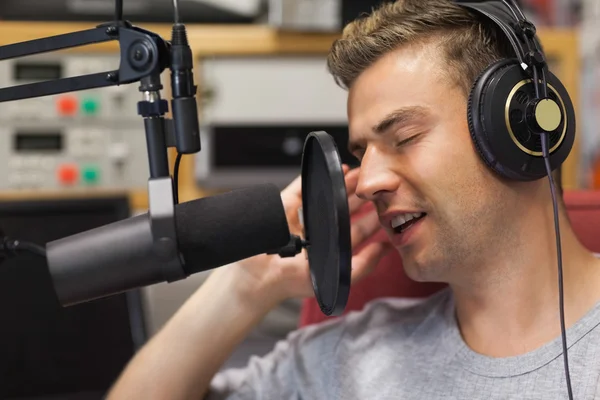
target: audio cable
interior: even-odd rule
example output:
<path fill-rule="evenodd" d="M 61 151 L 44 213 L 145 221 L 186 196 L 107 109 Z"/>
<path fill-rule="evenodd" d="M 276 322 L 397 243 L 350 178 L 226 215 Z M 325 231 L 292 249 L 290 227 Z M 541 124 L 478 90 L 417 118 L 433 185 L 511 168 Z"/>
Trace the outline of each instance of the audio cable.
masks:
<path fill-rule="evenodd" d="M 174 22 L 175 24 L 179 24 L 179 7 L 178 0 L 173 0 L 174 18 Z"/>
<path fill-rule="evenodd" d="M 0 230 L 0 262 L 8 258 L 15 257 L 22 253 L 28 253 L 36 255 L 46 259 L 46 251 L 44 247 L 28 242 L 12 239 L 3 235 Z"/>
<path fill-rule="evenodd" d="M 174 202 L 175 204 L 179 204 L 178 182 L 179 176 L 179 169 L 182 156 L 182 153 L 178 153 L 176 157 L 175 163 L 174 166 Z"/>
<path fill-rule="evenodd" d="M 564 368 L 568 395 L 568 400 L 573 400 L 572 388 L 570 376 L 565 322 L 562 253 L 559 223 L 558 206 L 555 184 L 552 174 L 549 156 L 550 149 L 549 144 L 549 132 L 542 131 L 540 135 L 542 151 L 546 171 L 549 181 L 553 205 L 553 210 L 557 253 L 558 271 L 559 307 L 562 345 L 563 351 Z M 533 39 L 533 49 L 528 38 L 532 39 L 535 34 L 535 27 L 527 21 L 528 20 L 514 0 L 503 0 L 503 2 L 513 14 L 515 20 L 519 22 L 527 49 L 527 54 L 534 55 L 530 60 L 532 63 L 532 74 L 536 99 L 547 99 L 548 97 L 546 74 L 543 65 L 546 63 L 544 59 L 536 59 L 535 54 L 543 55 L 543 51 Z M 518 16 L 515 11 L 518 10 Z"/>
<path fill-rule="evenodd" d="M 186 33 L 184 25 L 180 23 L 179 6 L 179 0 L 173 0 L 174 25 L 172 35 L 172 44 L 176 45 L 177 50 L 181 51 L 182 47 L 187 46 L 187 40 Z M 177 204 L 179 203 L 178 183 L 179 177 L 179 169 L 182 156 L 182 153 L 178 152 L 176 158 L 174 165 L 174 203 Z"/>
<path fill-rule="evenodd" d="M 118 22 L 122 21 L 123 17 L 123 0 L 116 0 L 115 3 L 115 21 Z"/>
<path fill-rule="evenodd" d="M 179 1 L 173 0 L 174 24 L 172 28 L 171 49 L 171 88 L 173 97 L 172 104 L 177 154 L 174 167 L 174 196 L 175 204 L 179 204 L 179 171 L 182 155 L 196 152 L 200 150 L 200 145 L 197 108 L 195 96 L 197 88 L 194 83 L 192 68 L 193 68 L 193 56 L 188 41 L 186 27 L 180 20 Z"/>
<path fill-rule="evenodd" d="M 556 242 L 558 265 L 559 304 L 561 332 L 563 352 L 564 366 L 569 400 L 573 400 L 572 388 L 569 369 L 565 322 L 564 311 L 564 299 L 563 278 L 562 255 L 558 211 L 558 206 L 555 185 L 549 159 L 549 146 L 548 133 L 544 132 L 540 134 L 541 139 L 542 151 L 547 173 L 549 180 L 551 193 L 553 202 L 554 218 Z"/>

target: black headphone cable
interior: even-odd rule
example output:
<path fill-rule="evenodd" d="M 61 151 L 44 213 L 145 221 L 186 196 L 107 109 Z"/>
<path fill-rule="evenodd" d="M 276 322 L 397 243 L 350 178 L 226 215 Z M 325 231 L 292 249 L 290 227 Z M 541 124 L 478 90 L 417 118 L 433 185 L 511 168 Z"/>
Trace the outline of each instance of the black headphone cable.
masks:
<path fill-rule="evenodd" d="M 555 185 L 552 175 L 552 172 L 549 159 L 549 148 L 548 133 L 544 132 L 540 134 L 543 156 L 549 181 L 553 203 L 556 241 L 558 265 L 559 302 L 560 316 L 561 331 L 563 352 L 564 366 L 569 400 L 573 400 L 572 388 L 569 369 L 564 312 L 564 301 L 563 278 L 562 255 L 558 211 L 558 206 Z"/>

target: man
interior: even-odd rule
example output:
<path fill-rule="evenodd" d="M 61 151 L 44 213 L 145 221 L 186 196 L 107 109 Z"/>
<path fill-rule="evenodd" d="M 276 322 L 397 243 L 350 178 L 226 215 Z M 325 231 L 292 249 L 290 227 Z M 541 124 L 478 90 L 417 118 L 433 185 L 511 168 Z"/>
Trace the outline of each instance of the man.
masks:
<path fill-rule="evenodd" d="M 215 375 L 223 361 L 258 321 L 284 298 L 312 295 L 307 265 L 302 254 L 292 259 L 260 256 L 216 270 L 155 338 L 136 356 L 114 387 L 110 399 L 387 399 L 566 399 L 567 392 L 559 325 L 556 253 L 552 203 L 547 179 L 527 183 L 504 180 L 487 168 L 474 149 L 466 118 L 467 95 L 475 78 L 490 62 L 513 54 L 503 37 L 490 24 L 446 0 L 401 0 L 375 10 L 373 14 L 348 26 L 329 54 L 329 67 L 336 80 L 347 89 L 351 150 L 361 161 L 361 168 L 346 173 L 350 205 L 353 212 L 368 200 L 378 210 L 352 225 L 352 242 L 357 247 L 382 227 L 391 239 L 385 243 L 372 242 L 353 257 L 353 278 L 359 279 L 375 266 L 391 244 L 401 255 L 407 274 L 417 281 L 447 282 L 450 287 L 424 300 L 388 299 L 373 302 L 361 312 L 295 332 L 263 359 L 253 358 L 246 369 Z M 600 301 L 600 262 L 578 242 L 561 207 L 562 246 L 566 321 L 572 387 L 575 399 L 591 399 L 600 395 Z M 297 211 L 301 201 L 298 179 L 282 193 L 291 226 L 298 230 Z M 415 219 L 398 232 L 394 227 L 409 218 Z"/>

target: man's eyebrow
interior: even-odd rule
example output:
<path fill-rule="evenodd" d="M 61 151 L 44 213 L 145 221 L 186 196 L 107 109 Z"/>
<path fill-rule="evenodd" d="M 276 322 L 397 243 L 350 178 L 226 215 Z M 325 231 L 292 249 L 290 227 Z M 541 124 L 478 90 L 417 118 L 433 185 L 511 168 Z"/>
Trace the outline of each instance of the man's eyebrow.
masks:
<path fill-rule="evenodd" d="M 408 106 L 396 110 L 387 115 L 378 123 L 372 128 L 373 132 L 380 135 L 385 133 L 391 128 L 396 126 L 407 125 L 418 121 L 419 120 L 427 118 L 430 114 L 429 110 L 425 107 L 421 106 Z M 363 140 L 359 140 L 357 141 L 349 141 L 348 145 L 348 149 L 351 154 L 361 148 Z"/>
<path fill-rule="evenodd" d="M 429 114 L 427 108 L 420 106 L 412 106 L 408 107 L 405 107 L 394 111 L 385 117 L 376 125 L 372 128 L 374 133 L 383 134 L 392 127 L 398 125 L 405 125 L 416 121 L 417 120 L 426 118 Z"/>

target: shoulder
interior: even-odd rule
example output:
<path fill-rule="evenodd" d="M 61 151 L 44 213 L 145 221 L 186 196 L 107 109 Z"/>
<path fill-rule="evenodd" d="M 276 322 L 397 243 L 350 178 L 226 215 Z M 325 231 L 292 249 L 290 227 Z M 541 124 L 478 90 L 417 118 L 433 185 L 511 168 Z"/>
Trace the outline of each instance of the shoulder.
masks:
<path fill-rule="evenodd" d="M 346 318 L 345 324 L 367 326 L 374 328 L 394 324 L 409 324 L 407 325 L 419 324 L 434 313 L 443 312 L 449 298 L 451 291 L 446 288 L 428 297 L 422 298 L 381 298 L 368 303 L 362 311 L 349 313 Z"/>
<path fill-rule="evenodd" d="M 359 339 L 368 335 L 372 338 L 380 335 L 384 335 L 391 330 L 398 336 L 410 336 L 416 331 L 426 326 L 430 328 L 444 319 L 451 293 L 450 289 L 444 289 L 426 298 L 383 298 L 371 301 L 361 311 L 352 311 L 341 317 L 315 325 L 307 326 L 292 333 L 289 338 L 303 347 L 307 346 L 324 347 L 330 348 L 343 338 L 345 342 Z"/>
<path fill-rule="evenodd" d="M 207 399 L 224 399 L 235 393 L 238 398 L 257 398 L 259 391 L 268 398 L 296 398 L 297 390 L 311 390 L 311 393 L 324 393 L 328 390 L 322 378 L 345 365 L 354 365 L 351 358 L 370 351 L 374 360 L 383 359 L 388 356 L 390 346 L 413 346 L 415 340 L 429 340 L 426 335 L 419 335 L 418 331 L 429 332 L 441 321 L 450 292 L 445 289 L 430 297 L 421 299 L 395 298 L 385 298 L 372 301 L 361 310 L 321 323 L 304 327 L 290 333 L 286 339 L 277 343 L 272 351 L 264 357 L 251 357 L 248 364 L 244 369 L 223 371 L 215 377 L 211 385 L 211 392 Z"/>

